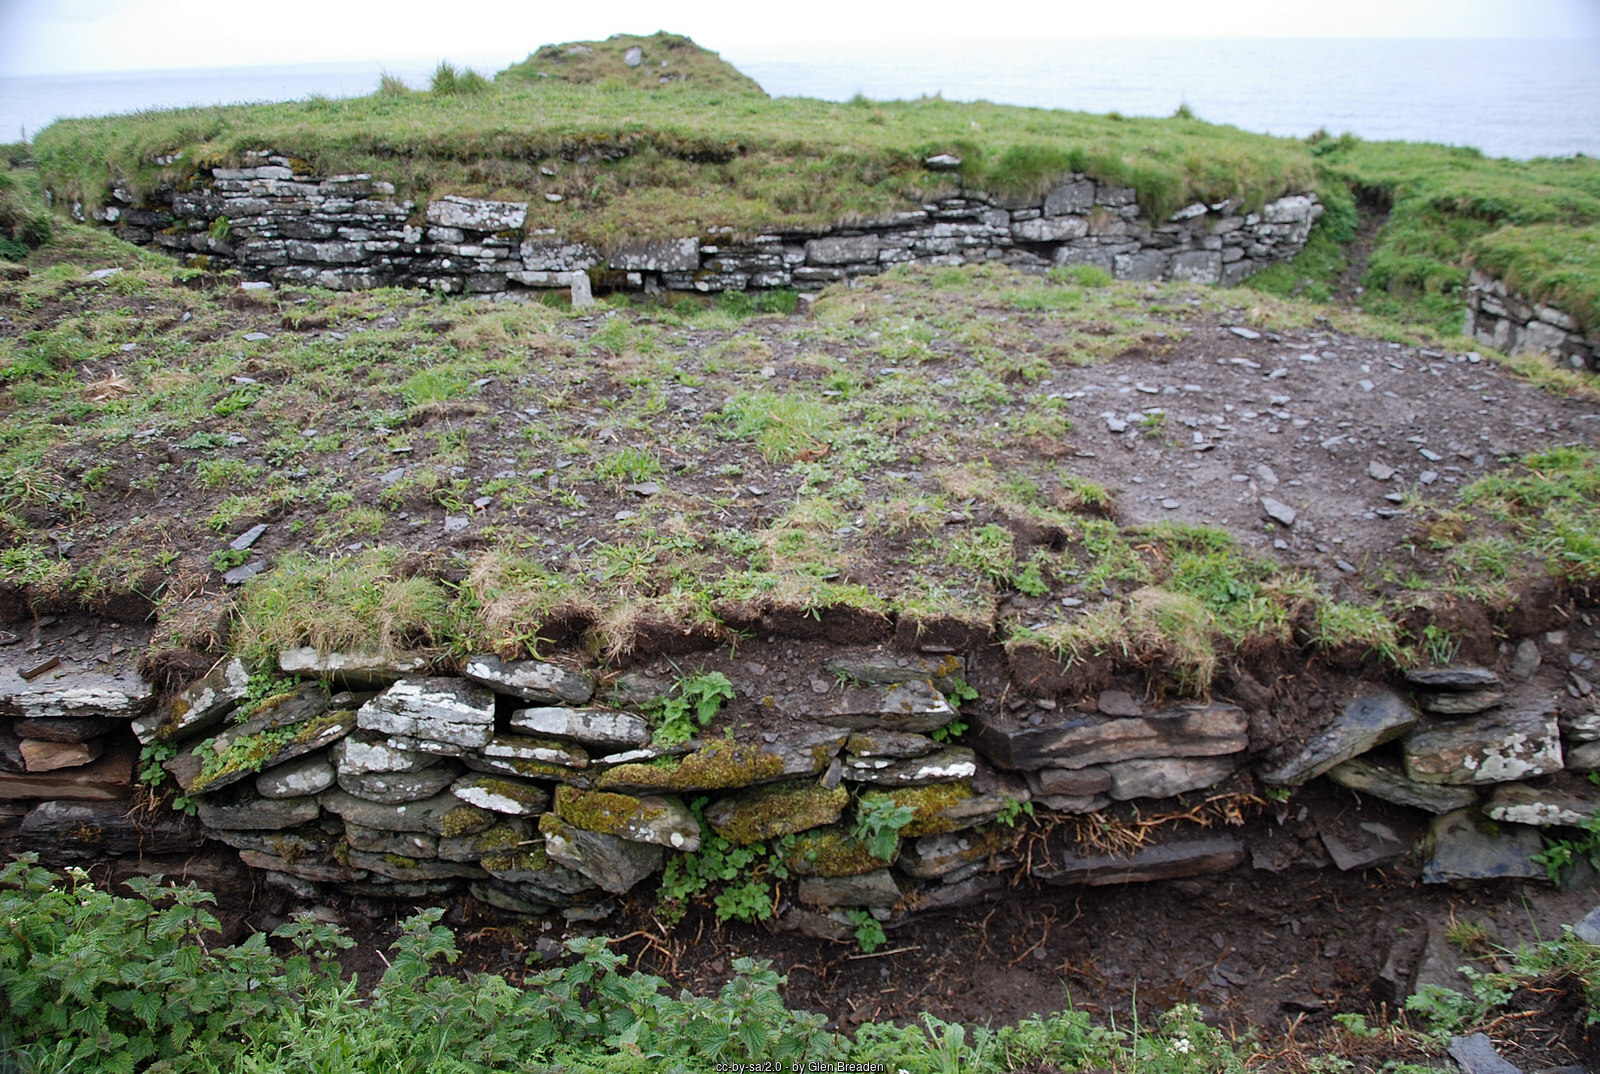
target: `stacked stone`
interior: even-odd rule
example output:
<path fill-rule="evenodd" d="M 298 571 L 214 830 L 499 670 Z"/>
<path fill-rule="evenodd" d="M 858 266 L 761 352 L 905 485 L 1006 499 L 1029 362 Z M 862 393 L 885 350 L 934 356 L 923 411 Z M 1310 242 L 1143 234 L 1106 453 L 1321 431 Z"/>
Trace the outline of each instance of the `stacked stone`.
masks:
<path fill-rule="evenodd" d="M 0 686 L 0 800 L 19 801 L 38 799 L 85 801 L 113 801 L 131 795 L 132 772 L 138 751 L 125 730 L 130 719 L 148 711 L 155 699 L 148 685 L 135 677 L 68 670 L 56 667 L 5 671 Z"/>
<path fill-rule="evenodd" d="M 148 204 L 137 205 L 126 188 L 116 186 L 101 219 L 130 241 L 163 246 L 195 262 L 235 266 L 252 280 L 353 290 L 394 285 L 504 297 L 531 288 L 572 287 L 574 304 L 588 303 L 591 276 L 613 289 L 711 291 L 781 288 L 813 290 L 906 263 L 949 265 L 998 261 L 1036 272 L 1057 265 L 1097 265 L 1119 279 L 1235 284 L 1263 266 L 1298 254 L 1323 209 L 1314 194 L 1290 194 L 1248 213 L 1237 199 L 1189 205 L 1158 224 L 1144 218 L 1132 190 L 1073 173 L 1039 198 L 1004 198 L 972 190 L 880 219 L 823 229 L 790 230 L 741 238 L 714 226 L 704 235 L 652 241 L 625 241 L 607 254 L 543 228 L 526 235 L 529 203 L 443 196 L 424 206 L 422 227 L 411 223 L 415 203 L 395 199 L 393 185 L 364 174 L 318 177 L 301 160 L 261 151 L 247 168 L 212 168 L 209 182 L 195 191 L 158 190 Z"/>
<path fill-rule="evenodd" d="M 1600 338 L 1584 334 L 1569 314 L 1553 306 L 1534 303 L 1509 290 L 1503 281 L 1477 269 L 1470 273 L 1463 334 L 1508 354 L 1540 353 L 1565 362 L 1576 370 L 1600 370 Z"/>

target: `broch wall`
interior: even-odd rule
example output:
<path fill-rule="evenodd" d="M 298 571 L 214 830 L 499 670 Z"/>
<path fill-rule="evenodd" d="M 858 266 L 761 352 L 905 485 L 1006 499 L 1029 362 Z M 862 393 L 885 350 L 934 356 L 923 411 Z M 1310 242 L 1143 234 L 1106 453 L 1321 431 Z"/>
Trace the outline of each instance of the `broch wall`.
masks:
<path fill-rule="evenodd" d="M 238 269 L 248 280 L 343 289 L 414 285 L 445 292 L 506 296 L 541 288 L 574 287 L 574 301 L 585 301 L 590 282 L 609 288 L 706 292 L 787 287 L 813 289 L 909 262 L 949 265 L 995 260 L 1040 272 L 1054 265 L 1096 264 L 1120 279 L 1236 284 L 1266 264 L 1291 258 L 1302 248 L 1322 208 L 1314 194 L 1290 194 L 1248 213 L 1237 200 L 1187 206 L 1159 224 L 1144 219 L 1133 191 L 1074 174 L 1036 199 L 1007 199 L 970 191 L 885 218 L 818 230 L 791 230 L 740 238 L 726 228 L 670 240 L 626 242 L 607 252 L 539 228 L 527 232 L 528 203 L 444 196 L 422 205 L 396 197 L 393 185 L 368 175 L 317 176 L 298 170 L 292 157 L 262 153 L 257 166 L 211 169 L 208 180 L 188 191 L 163 187 L 142 203 L 119 185 L 97 217 L 134 243 L 157 245 L 191 261 Z"/>
<path fill-rule="evenodd" d="M 1463 334 L 1508 354 L 1541 353 L 1565 362 L 1575 369 L 1600 370 L 1600 340 L 1584 335 L 1570 314 L 1551 306 L 1532 302 L 1508 289 L 1504 282 L 1478 270 L 1470 274 Z"/>
<path fill-rule="evenodd" d="M 1243 701 L 1154 706 L 1114 690 L 1083 700 L 1030 695 L 982 670 L 975 679 L 1009 698 L 961 715 L 946 697 L 975 667 L 960 652 L 836 649 L 801 689 L 760 700 L 761 724 L 660 748 L 639 713 L 673 684 L 637 670 L 607 682 L 557 664 L 480 656 L 446 666 L 290 649 L 278 663 L 297 685 L 262 704 L 249 701 L 250 679 L 236 659 L 165 699 L 136 677 L 60 668 L 27 679 L 13 669 L 0 673 L 0 807 L 21 818 L 22 837 L 59 855 L 179 854 L 218 839 L 273 884 L 312 898 L 323 884 L 363 896 L 416 902 L 465 893 L 507 911 L 592 916 L 713 835 L 741 846 L 764 840 L 797 879 L 785 887 L 779 925 L 841 940 L 852 935 L 851 910 L 868 910 L 889 925 L 986 897 L 1022 872 L 1045 884 L 1102 885 L 1200 875 L 1242 867 L 1363 869 L 1418 852 L 1425 882 L 1541 876 L 1539 825 L 1576 825 L 1598 805 L 1585 794 L 1522 782 L 1561 772 L 1600 769 L 1600 718 L 1578 688 L 1564 694 L 1526 677 L 1538 664 L 1539 642 L 1527 638 L 1515 651 L 1510 679 L 1485 668 L 1420 669 L 1390 683 L 1352 683 L 1346 695 L 1328 698 L 1326 725 L 1308 740 L 1269 750 L 1251 733 L 1264 714 Z M 198 808 L 198 817 L 129 810 L 138 744 L 160 749 L 167 771 Z M 1317 796 L 1274 813 L 1267 787 L 1292 787 L 1323 779 L 1358 792 L 1317 813 Z M 858 836 L 875 800 L 909 810 L 911 820 L 875 852 Z M 1197 823 L 1120 828 L 1108 822 L 1122 803 L 1138 803 L 1137 817 L 1184 816 Z M 973 724 L 961 745 L 938 740 L 957 715 Z M 753 670 L 738 691 L 748 701 L 771 684 Z M 1049 825 L 1014 824 L 1027 809 Z"/>

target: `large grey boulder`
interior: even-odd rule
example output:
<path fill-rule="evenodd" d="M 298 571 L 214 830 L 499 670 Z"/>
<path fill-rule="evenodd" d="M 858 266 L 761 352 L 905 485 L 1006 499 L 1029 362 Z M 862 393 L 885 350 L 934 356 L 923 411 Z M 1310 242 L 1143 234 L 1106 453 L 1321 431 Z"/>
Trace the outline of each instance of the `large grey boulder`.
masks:
<path fill-rule="evenodd" d="M 625 893 L 661 868 L 666 850 L 658 844 L 637 842 L 572 826 L 551 813 L 540 818 L 539 827 L 545 838 L 545 850 L 551 860 L 586 876 L 601 888 L 614 894 Z"/>
<path fill-rule="evenodd" d="M 1284 762 L 1262 773 L 1262 778 L 1269 783 L 1279 785 L 1300 785 L 1384 743 L 1398 737 L 1417 725 L 1419 717 L 1409 704 L 1392 691 L 1381 689 L 1352 698 L 1331 725 Z"/>
<path fill-rule="evenodd" d="M 528 203 L 485 200 L 452 195 L 447 195 L 431 202 L 425 210 L 425 221 L 434 226 L 460 228 L 488 232 L 521 231 L 526 221 Z"/>
<path fill-rule="evenodd" d="M 998 765 L 1014 769 L 1076 769 L 1134 759 L 1216 756 L 1238 753 L 1248 747 L 1248 717 L 1238 706 L 1217 703 L 1187 706 L 1148 716 L 1116 718 L 1065 711 L 1037 726 L 1005 712 L 981 715 L 977 718 L 975 740 L 980 750 Z"/>
<path fill-rule="evenodd" d="M 627 749 L 646 745 L 651 737 L 651 729 L 647 721 L 638 715 L 612 710 L 553 707 L 520 708 L 512 713 L 509 724 L 513 729 L 535 736 L 549 736 L 574 740 L 583 744 L 608 749 Z"/>
<path fill-rule="evenodd" d="M 541 704 L 583 704 L 593 696 L 595 682 L 591 676 L 551 663 L 536 660 L 504 661 L 492 655 L 470 657 L 462 669 L 462 676 L 492 688 L 497 692 L 510 695 Z"/>
<path fill-rule="evenodd" d="M 401 680 L 361 707 L 356 718 L 360 728 L 415 742 L 420 752 L 453 754 L 487 745 L 493 739 L 495 702 L 493 691 L 461 678 L 434 677 Z"/>
<path fill-rule="evenodd" d="M 631 242 L 620 247 L 608 258 L 612 269 L 627 271 L 671 272 L 693 272 L 699 268 L 699 240 L 692 236 L 678 239 Z"/>
<path fill-rule="evenodd" d="M 1404 740 L 1404 756 L 1407 775 L 1415 781 L 1450 784 L 1476 784 L 1514 781 L 1562 770 L 1563 762 L 1558 722 L 1552 704 L 1547 700 L 1537 700 L 1527 706 L 1484 714 L 1440 727 L 1416 731 Z"/>

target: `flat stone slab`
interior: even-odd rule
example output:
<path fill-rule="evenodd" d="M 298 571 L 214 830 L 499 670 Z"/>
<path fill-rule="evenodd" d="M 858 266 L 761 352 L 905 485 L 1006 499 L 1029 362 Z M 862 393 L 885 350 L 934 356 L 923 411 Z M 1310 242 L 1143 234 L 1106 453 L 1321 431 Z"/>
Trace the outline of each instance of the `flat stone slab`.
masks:
<path fill-rule="evenodd" d="M 275 713 L 269 713 L 233 727 L 177 756 L 163 766 L 187 793 L 209 793 L 253 777 L 259 772 L 332 745 L 350 733 L 355 727 L 355 713 L 346 710 L 327 712 L 297 724 L 277 725 Z"/>
<path fill-rule="evenodd" d="M 550 794 L 540 786 L 517 779 L 496 775 L 475 773 L 460 777 L 451 784 L 451 793 L 461 800 L 482 809 L 501 814 L 518 817 L 536 816 L 546 811 L 550 803 Z"/>
<path fill-rule="evenodd" d="M 964 668 L 961 658 L 955 655 L 935 656 L 898 654 L 886 652 L 859 654 L 846 653 L 832 657 L 825 664 L 825 670 L 830 674 L 860 683 L 875 685 L 890 685 L 918 681 L 929 682 L 942 693 L 949 693 L 955 687 L 955 679 L 962 675 Z"/>
<path fill-rule="evenodd" d="M 208 829 L 273 830 L 291 828 L 315 820 L 321 811 L 316 798 L 266 799 L 258 797 L 227 805 L 216 805 L 203 801 L 198 802 L 198 814 L 201 821 Z"/>
<path fill-rule="evenodd" d="M 313 754 L 261 772 L 256 778 L 255 787 L 258 794 L 268 798 L 285 798 L 313 796 L 334 785 L 338 773 L 325 754 Z"/>
<path fill-rule="evenodd" d="M 1600 741 L 1600 711 L 1589 709 L 1584 711 L 1573 713 L 1562 712 L 1558 719 L 1562 736 L 1571 742 L 1586 743 Z"/>
<path fill-rule="evenodd" d="M 1579 827 L 1600 811 L 1600 796 L 1593 799 L 1552 790 L 1543 790 L 1519 784 L 1502 784 L 1497 786 L 1484 807 L 1484 813 L 1494 820 L 1522 825 Z"/>
<path fill-rule="evenodd" d="M 416 859 L 397 854 L 368 852 L 351 850 L 349 854 L 350 867 L 366 870 L 375 875 L 388 877 L 400 881 L 423 881 L 454 878 L 486 879 L 488 874 L 475 863 L 453 862 L 434 859 Z"/>
<path fill-rule="evenodd" d="M 1029 788 L 1034 795 L 1085 797 L 1103 794 L 1110 790 L 1111 782 L 1110 770 L 1104 767 L 1090 767 L 1079 769 L 1045 769 L 1026 773 Z"/>
<path fill-rule="evenodd" d="M 142 853 L 149 855 L 188 853 L 200 849 L 206 836 L 198 820 L 177 812 L 164 811 L 153 814 L 131 810 L 125 801 L 103 802 L 50 800 L 33 807 L 22 820 L 19 834 L 26 840 L 48 844 L 54 853 L 68 851 L 102 860 L 107 857 Z"/>
<path fill-rule="evenodd" d="M 1484 714 L 1435 728 L 1418 730 L 1405 739 L 1404 757 L 1407 776 L 1415 781 L 1458 785 L 1509 782 L 1562 770 L 1563 762 L 1558 723 L 1553 706 L 1547 699 L 1538 699 L 1527 706 Z"/>
<path fill-rule="evenodd" d="M 524 846 L 536 846 L 543 850 L 543 837 L 538 834 L 534 825 L 528 818 L 500 815 L 493 827 L 472 835 L 442 838 L 436 841 L 434 856 L 445 860 L 477 862 L 487 855 Z"/>
<path fill-rule="evenodd" d="M 397 832 L 365 827 L 347 820 L 344 826 L 345 837 L 351 848 L 375 853 L 392 853 L 415 858 L 430 858 L 439 857 L 440 838 L 425 832 Z M 465 860 L 477 860 L 482 854 L 476 851 Z M 458 837 L 462 841 L 476 838 L 472 836 Z"/>
<path fill-rule="evenodd" d="M 428 667 L 428 659 L 418 654 L 403 654 L 391 657 L 374 654 L 350 653 L 324 653 L 312 647 L 300 647 L 279 653 L 279 667 L 285 673 L 297 676 L 313 676 L 337 681 L 354 688 L 387 686 L 407 676 L 415 675 Z"/>
<path fill-rule="evenodd" d="M 1497 674 L 1488 669 L 1469 666 L 1453 666 L 1444 668 L 1424 668 L 1410 669 L 1405 672 L 1406 681 L 1415 686 L 1438 690 L 1475 690 L 1499 685 L 1501 680 Z"/>
<path fill-rule="evenodd" d="M 352 883 L 366 879 L 369 874 L 365 870 L 347 867 L 330 860 L 291 860 L 266 852 L 246 849 L 239 852 L 240 860 L 250 868 L 285 874 L 318 883 Z"/>
<path fill-rule="evenodd" d="M 421 752 L 450 752 L 445 747 L 460 750 L 484 747 L 493 739 L 495 703 L 493 691 L 461 678 L 431 677 L 400 680 L 358 710 L 357 723 L 360 728 L 413 740 L 423 747 Z"/>
<path fill-rule="evenodd" d="M 331 752 L 331 758 L 339 772 L 357 776 L 372 773 L 388 773 L 417 772 L 440 763 L 443 759 L 438 755 L 397 749 L 388 745 L 386 737 L 380 734 L 358 730 L 334 745 Z"/>
<path fill-rule="evenodd" d="M 1492 708 L 1501 703 L 1505 696 L 1503 691 L 1496 689 L 1429 692 L 1419 692 L 1418 699 L 1421 708 L 1428 713 L 1445 717 L 1477 714 Z"/>
<path fill-rule="evenodd" d="M 1167 798 L 1210 787 L 1231 775 L 1237 766 L 1231 757 L 1217 758 L 1175 758 L 1123 761 L 1108 766 L 1110 798 L 1120 801 L 1141 798 Z"/>
<path fill-rule="evenodd" d="M 565 704 L 580 705 L 589 701 L 594 692 L 594 680 L 590 675 L 568 669 L 556 664 L 536 660 L 504 661 L 492 655 L 470 657 L 461 670 L 463 677 L 490 687 L 499 693 L 510 695 L 541 704 Z"/>
<path fill-rule="evenodd" d="M 144 716 L 133 721 L 132 729 L 142 744 L 148 745 L 156 741 L 173 742 L 192 737 L 222 721 L 248 693 L 249 673 L 238 658 L 227 660 L 177 695 L 153 716 Z"/>
<path fill-rule="evenodd" d="M 40 773 L 84 766 L 101 756 L 103 745 L 100 741 L 82 743 L 65 743 L 36 739 L 24 739 L 20 745 L 25 771 L 29 773 Z"/>
<path fill-rule="evenodd" d="M 689 792 L 736 789 L 793 777 L 817 775 L 827 769 L 848 736 L 842 731 L 816 731 L 769 745 L 716 740 L 670 764 L 654 763 L 622 764 L 600 773 L 595 782 L 597 790 Z"/>
<path fill-rule="evenodd" d="M 705 820 L 719 836 L 736 845 L 746 845 L 836 823 L 850 799 L 844 787 L 824 788 L 813 782 L 768 785 L 726 797 L 708 805 L 704 811 Z"/>
<path fill-rule="evenodd" d="M 14 729 L 20 738 L 69 744 L 86 742 L 98 738 L 127 725 L 125 720 L 106 718 L 67 718 L 42 717 L 15 721 Z"/>
<path fill-rule="evenodd" d="M 106 749 L 98 760 L 88 765 L 46 773 L 30 774 L 0 772 L 0 799 L 53 799 L 79 801 L 112 801 L 128 798 L 133 792 L 133 774 L 139 750 L 131 743 Z"/>
<path fill-rule="evenodd" d="M 890 869 L 884 868 L 872 872 L 848 877 L 807 877 L 801 880 L 798 889 L 798 899 L 803 904 L 824 909 L 839 907 L 868 908 L 892 908 L 901 901 L 902 893 Z"/>
<path fill-rule="evenodd" d="M 1451 1037 L 1446 1051 L 1458 1064 L 1463 1074 L 1524 1074 L 1521 1069 L 1500 1056 L 1489 1037 L 1481 1032 L 1464 1037 Z"/>
<path fill-rule="evenodd" d="M 590 758 L 586 751 L 573 743 L 524 735 L 498 734 L 478 751 L 483 758 L 510 761 L 529 761 L 581 770 L 589 765 Z"/>
<path fill-rule="evenodd" d="M 535 736 L 547 736 L 574 740 L 585 745 L 610 750 L 644 747 L 650 740 L 652 733 L 647 720 L 635 714 L 612 710 L 554 707 L 531 707 L 515 710 L 510 717 L 510 728 Z"/>
<path fill-rule="evenodd" d="M 394 805 L 374 803 L 355 797 L 340 789 L 329 789 L 317 798 L 325 808 L 352 823 L 366 827 L 391 831 L 418 832 L 447 837 L 470 835 L 493 826 L 497 819 L 495 815 L 463 802 L 448 792 L 420 801 Z"/>
<path fill-rule="evenodd" d="M 371 773 L 358 775 L 339 773 L 337 779 L 340 788 L 355 797 L 381 804 L 399 804 L 432 798 L 452 785 L 459 774 L 459 767 L 443 764 L 415 772 Z"/>
<path fill-rule="evenodd" d="M 1404 734 L 1419 723 L 1419 716 L 1404 699 L 1390 690 L 1379 690 L 1352 698 L 1329 726 L 1287 760 L 1262 773 L 1264 782 L 1277 785 L 1299 785 Z"/>
<path fill-rule="evenodd" d="M 791 707 L 799 706 L 791 715 L 810 719 L 832 726 L 861 730 L 885 730 L 921 733 L 935 730 L 954 720 L 958 714 L 945 697 L 928 681 L 912 681 L 889 686 L 847 687 L 809 704 L 802 701 L 790 702 Z"/>
<path fill-rule="evenodd" d="M 615 836 L 574 827 L 551 813 L 540 818 L 539 827 L 545 838 L 545 850 L 551 860 L 586 876 L 602 889 L 613 894 L 623 894 L 661 869 L 664 863 L 665 849 L 657 844 L 631 841 Z"/>
<path fill-rule="evenodd" d="M 971 748 L 955 746 L 921 757 L 903 759 L 847 757 L 841 774 L 845 781 L 880 786 L 915 786 L 969 779 L 977 773 L 976 756 Z"/>
<path fill-rule="evenodd" d="M 676 798 L 652 795 L 639 797 L 611 792 L 590 792 L 567 786 L 556 788 L 553 812 L 570 826 L 617 836 L 630 841 L 658 844 L 688 853 L 698 851 L 701 842 L 700 826 L 694 815 Z"/>
<path fill-rule="evenodd" d="M 1495 879 L 1537 879 L 1546 877 L 1545 869 L 1531 859 L 1543 850 L 1543 842 L 1536 827 L 1488 822 L 1473 810 L 1463 810 L 1437 817 L 1423 842 L 1423 883 L 1447 883 Z"/>
<path fill-rule="evenodd" d="M 974 831 L 968 830 L 924 836 L 907 842 L 896 864 L 896 868 L 910 876 L 921 879 L 943 878 L 974 865 L 995 871 L 1014 866 L 1018 861 L 1013 851 L 1021 836 L 1016 830 L 998 827 Z"/>
<path fill-rule="evenodd" d="M 1225 704 L 1187 706 L 1142 717 L 1116 718 L 1065 711 L 1037 726 L 1017 720 L 1009 713 L 977 717 L 975 740 L 980 751 L 1000 766 L 1013 769 L 1076 769 L 1126 760 L 1229 755 L 1248 747 L 1248 718 L 1240 707 Z"/>
<path fill-rule="evenodd" d="M 1396 804 L 1422 810 L 1438 815 L 1474 805 L 1478 794 L 1469 788 L 1417 782 L 1409 779 L 1398 769 L 1363 758 L 1357 758 L 1336 767 L 1326 774 L 1328 779 L 1347 788 Z"/>
<path fill-rule="evenodd" d="M 1246 858 L 1244 842 L 1232 836 L 1214 835 L 1188 839 L 1174 839 L 1140 848 L 1125 856 L 1083 855 L 1070 848 L 1052 848 L 1050 860 L 1033 865 L 1032 875 L 1053 885 L 1080 884 L 1094 886 L 1163 880 L 1224 872 L 1243 863 Z"/>
<path fill-rule="evenodd" d="M 88 671 L 52 671 L 30 681 L 22 678 L 16 668 L 0 671 L 0 717 L 30 718 L 113 718 L 125 721 L 148 712 L 154 701 L 152 686 L 136 676 L 119 677 Z"/>
<path fill-rule="evenodd" d="M 844 747 L 846 754 L 863 759 L 920 757 L 940 749 L 940 744 L 928 736 L 909 732 L 873 731 L 864 731 L 849 734 Z"/>

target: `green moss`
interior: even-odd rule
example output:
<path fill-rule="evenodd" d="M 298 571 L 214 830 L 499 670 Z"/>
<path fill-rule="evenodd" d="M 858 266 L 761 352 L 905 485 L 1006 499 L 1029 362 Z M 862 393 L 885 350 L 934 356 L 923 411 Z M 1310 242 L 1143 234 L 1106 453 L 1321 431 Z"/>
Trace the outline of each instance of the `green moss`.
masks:
<path fill-rule="evenodd" d="M 844 828 L 824 828 L 801 833 L 795 837 L 785 858 L 785 864 L 797 874 L 825 877 L 840 877 L 861 875 L 881 869 L 886 864 L 884 860 L 871 854 L 866 844 L 852 836 Z"/>
<path fill-rule="evenodd" d="M 495 818 L 493 814 L 474 806 L 464 804 L 450 810 L 441 817 L 439 823 L 439 834 L 448 838 L 470 835 L 483 830 L 492 825 Z"/>
<path fill-rule="evenodd" d="M 542 842 L 535 842 L 525 846 L 515 846 L 485 854 L 481 859 L 481 864 L 484 869 L 492 873 L 523 872 L 544 872 L 551 868 L 552 863 Z"/>
<path fill-rule="evenodd" d="M 509 779 L 498 779 L 491 776 L 479 776 L 474 783 L 478 788 L 494 795 L 506 798 L 533 811 L 542 810 L 548 800 L 546 792 L 541 787 Z"/>
<path fill-rule="evenodd" d="M 585 830 L 619 836 L 630 829 L 635 820 L 647 821 L 663 811 L 645 807 L 638 798 L 624 794 L 600 791 L 590 792 L 567 786 L 561 786 L 556 789 L 553 812 L 566 822 Z"/>
<path fill-rule="evenodd" d="M 603 773 L 597 781 L 598 788 L 640 787 L 676 791 L 716 790 L 743 787 L 771 780 L 784 775 L 784 763 L 781 757 L 764 751 L 757 746 L 727 741 L 712 744 L 671 764 L 630 764 L 620 765 Z M 825 764 L 832 752 L 819 747 L 819 767 Z"/>
<path fill-rule="evenodd" d="M 945 833 L 956 829 L 958 825 L 945 814 L 954 805 L 972 799 L 974 793 L 968 781 L 958 781 L 884 791 L 870 792 L 862 795 L 863 803 L 876 800 L 886 800 L 896 807 L 909 807 L 913 812 L 913 820 L 900 831 L 901 836 L 908 838 Z"/>
<path fill-rule="evenodd" d="M 732 812 L 725 823 L 710 822 L 715 832 L 730 843 L 742 846 L 836 822 L 850 799 L 844 787 L 825 788 L 815 784 L 781 784 L 758 788 L 718 805 Z M 720 815 L 722 809 L 713 809 Z"/>
<path fill-rule="evenodd" d="M 421 863 L 416 859 L 392 853 L 384 853 L 383 858 L 384 862 L 396 868 L 409 869 L 417 869 Z"/>

